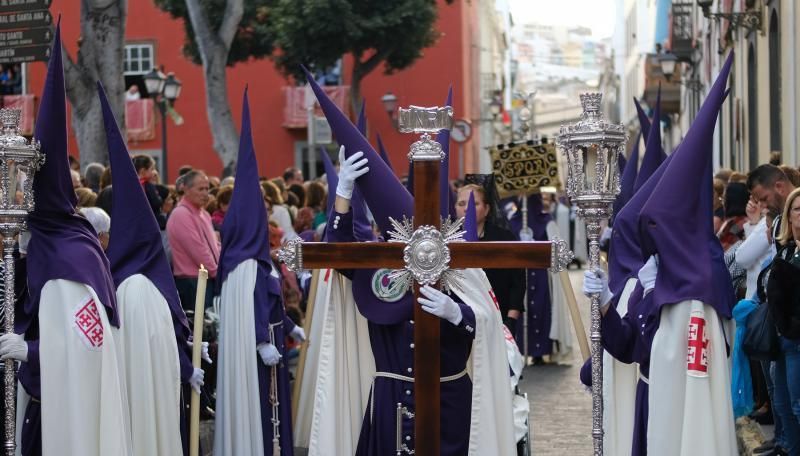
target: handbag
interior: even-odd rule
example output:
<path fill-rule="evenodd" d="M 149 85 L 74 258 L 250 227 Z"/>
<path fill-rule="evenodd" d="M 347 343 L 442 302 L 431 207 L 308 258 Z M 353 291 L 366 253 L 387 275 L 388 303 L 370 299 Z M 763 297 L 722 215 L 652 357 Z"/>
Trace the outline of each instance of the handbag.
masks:
<path fill-rule="evenodd" d="M 746 330 L 743 341 L 742 346 L 743 351 L 752 359 L 766 361 L 776 360 L 780 358 L 781 353 L 779 336 L 774 321 L 772 313 L 771 306 L 766 303 L 764 299 L 760 299 L 760 305 L 748 315 L 746 322 Z M 763 284 L 763 280 L 769 273 L 771 266 L 761 271 L 758 280 L 758 284 Z M 760 290 L 759 297 L 763 297 L 763 288 L 759 286 Z"/>
<path fill-rule="evenodd" d="M 791 263 L 783 258 L 778 257 L 773 260 L 770 274 L 767 284 L 767 302 L 770 307 L 778 332 L 784 337 L 794 340 L 800 339 L 800 294 L 798 287 L 800 280 L 800 268 Z"/>

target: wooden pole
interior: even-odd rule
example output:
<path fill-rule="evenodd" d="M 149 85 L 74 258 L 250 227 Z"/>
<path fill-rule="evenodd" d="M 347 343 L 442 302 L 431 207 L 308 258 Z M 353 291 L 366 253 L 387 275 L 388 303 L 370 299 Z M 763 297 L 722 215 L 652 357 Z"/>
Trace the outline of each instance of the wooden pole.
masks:
<path fill-rule="evenodd" d="M 567 270 L 563 270 L 558 273 L 572 319 L 583 361 L 591 357 L 591 353 L 585 328 L 582 321 L 574 292 L 568 274 Z"/>
<path fill-rule="evenodd" d="M 305 318 L 303 320 L 303 326 L 309 330 L 306 340 L 301 343 L 299 358 L 293 387 L 292 402 L 292 429 L 296 428 L 297 411 L 298 409 L 301 386 L 304 374 L 305 363 L 309 341 L 310 332 L 314 309 L 320 270 L 316 269 L 312 271 Z"/>
<path fill-rule="evenodd" d="M 194 368 L 200 368 L 201 363 L 202 345 L 203 325 L 205 306 L 205 299 L 208 271 L 201 265 L 198 274 L 197 290 L 195 304 L 193 328 L 193 339 L 192 362 Z M 190 414 L 190 456 L 199 456 L 199 436 L 200 396 L 193 388 L 191 393 Z"/>

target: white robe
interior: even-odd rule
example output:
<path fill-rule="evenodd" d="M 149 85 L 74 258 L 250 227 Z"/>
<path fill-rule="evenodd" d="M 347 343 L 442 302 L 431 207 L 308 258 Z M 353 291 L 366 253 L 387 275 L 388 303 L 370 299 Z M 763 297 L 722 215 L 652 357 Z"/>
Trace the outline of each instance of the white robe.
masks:
<path fill-rule="evenodd" d="M 553 345 L 553 350 L 551 354 L 551 360 L 558 362 L 568 362 L 571 360 L 572 346 L 572 330 L 565 292 L 558 276 L 559 272 L 554 272 L 548 271 L 551 307 L 551 323 L 549 335 L 550 339 L 559 343 Z M 552 240 L 560 237 L 560 232 L 555 222 L 552 221 L 547 224 L 546 229 L 548 239 Z"/>
<path fill-rule="evenodd" d="M 627 456 L 631 454 L 635 414 L 636 390 L 638 382 L 638 363 L 626 364 L 617 360 L 604 350 L 603 357 L 604 448 L 604 454 L 619 456 Z M 627 315 L 629 297 L 639 281 L 635 278 L 629 278 L 622 292 L 616 309 L 622 319 Z"/>
<path fill-rule="evenodd" d="M 49 280 L 42 289 L 39 309 L 40 341 L 42 450 L 44 455 L 85 456 L 127 456 L 132 454 L 125 384 L 121 362 L 118 358 L 115 337 L 102 304 L 92 288 L 84 284 L 66 280 Z"/>
<path fill-rule="evenodd" d="M 353 298 L 351 280 L 331 269 L 325 288 L 328 294 L 319 294 L 322 290 L 318 287 L 314 318 L 321 321 L 321 329 L 318 339 L 309 341 L 318 345 L 319 352 L 317 381 L 313 391 L 313 416 L 309 441 L 309 456 L 321 456 L 333 454 L 350 455 L 355 453 L 374 375 L 376 370 L 370 344 L 367 320 L 359 313 Z"/>
<path fill-rule="evenodd" d="M 651 353 L 647 450 L 650 456 L 738 455 L 731 395 L 731 377 L 722 322 L 713 307 L 696 300 L 691 300 L 664 307 L 661 312 L 660 324 L 652 344 Z M 704 334 L 708 343 L 705 350 L 705 372 L 687 363 L 697 358 L 693 357 L 688 348 L 694 329 L 690 332 L 690 322 L 704 321 Z"/>
<path fill-rule="evenodd" d="M 136 274 L 123 281 L 117 289 L 117 304 L 121 322 L 117 335 L 119 355 L 125 370 L 134 456 L 171 456 L 183 454 L 180 429 L 180 368 L 175 334 L 169 305 L 161 293 L 145 275 Z"/>
<path fill-rule="evenodd" d="M 260 362 L 257 350 L 254 320 L 254 291 L 257 277 L 258 267 L 256 260 L 249 259 L 238 264 L 234 270 L 229 273 L 222 286 L 219 342 L 218 371 L 214 448 L 214 456 L 231 456 L 264 455 L 264 448 L 257 362 Z"/>

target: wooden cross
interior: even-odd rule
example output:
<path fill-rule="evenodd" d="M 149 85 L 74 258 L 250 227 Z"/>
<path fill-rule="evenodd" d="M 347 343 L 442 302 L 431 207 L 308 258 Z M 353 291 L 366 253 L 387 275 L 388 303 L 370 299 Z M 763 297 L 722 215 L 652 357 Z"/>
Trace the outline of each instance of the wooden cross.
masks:
<path fill-rule="evenodd" d="M 405 269 L 404 252 L 407 244 L 396 242 L 350 242 L 342 243 L 302 242 L 298 241 L 288 243 L 278 255 L 291 269 Z M 548 268 L 563 269 L 572 257 L 564 242 L 533 242 L 456 242 L 447 244 L 450 254 L 449 269 L 482 268 L 504 269 L 509 268 Z M 440 452 L 440 353 L 438 349 L 414 351 L 415 412 L 415 454 L 419 456 L 438 456 Z M 427 141 L 423 150 L 412 150 L 410 157 L 413 163 L 415 196 L 413 224 L 414 230 L 427 225 L 440 230 L 439 167 L 440 156 L 429 149 L 439 146 L 425 135 L 419 143 Z M 452 126 L 452 108 L 420 108 L 412 106 L 409 110 L 400 108 L 400 124 L 402 132 L 431 133 Z M 440 318 L 428 313 L 417 303 L 414 307 L 414 344 L 418 347 L 440 347 Z M 420 283 L 415 282 L 413 288 L 415 303 L 419 297 Z"/>

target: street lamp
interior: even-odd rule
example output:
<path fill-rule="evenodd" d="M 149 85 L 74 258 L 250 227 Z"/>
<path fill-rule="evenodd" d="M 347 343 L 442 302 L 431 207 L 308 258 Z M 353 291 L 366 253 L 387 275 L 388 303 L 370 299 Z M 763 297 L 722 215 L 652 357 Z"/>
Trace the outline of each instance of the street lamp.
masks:
<path fill-rule="evenodd" d="M 388 115 L 393 126 L 397 129 L 397 121 L 396 110 L 398 102 L 398 98 L 389 90 L 381 99 L 381 101 L 387 114 Z"/>
<path fill-rule="evenodd" d="M 718 22 L 722 19 L 728 20 L 733 30 L 743 26 L 750 32 L 757 30 L 761 31 L 762 25 L 762 12 L 760 8 L 753 10 L 757 5 L 756 0 L 745 0 L 745 6 L 746 10 L 744 12 L 718 13 L 713 13 L 709 11 L 713 4 L 713 0 L 697 0 L 696 3 L 702 10 L 704 17 L 714 20 Z"/>
<path fill-rule="evenodd" d="M 661 69 L 667 81 L 670 81 L 672 76 L 673 76 L 678 59 L 673 53 L 669 52 L 665 52 L 659 57 L 659 61 Z"/>
<path fill-rule="evenodd" d="M 167 149 L 167 127 L 166 116 L 168 107 L 174 104 L 180 94 L 182 85 L 179 79 L 176 78 L 172 71 L 167 76 L 162 72 L 154 68 L 143 77 L 148 94 L 153 98 L 158 108 L 161 115 L 162 127 L 162 165 L 164 173 L 164 181 L 169 182 L 168 172 Z"/>

